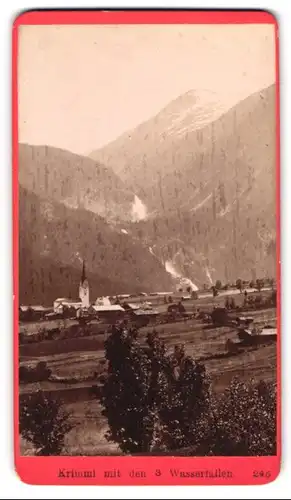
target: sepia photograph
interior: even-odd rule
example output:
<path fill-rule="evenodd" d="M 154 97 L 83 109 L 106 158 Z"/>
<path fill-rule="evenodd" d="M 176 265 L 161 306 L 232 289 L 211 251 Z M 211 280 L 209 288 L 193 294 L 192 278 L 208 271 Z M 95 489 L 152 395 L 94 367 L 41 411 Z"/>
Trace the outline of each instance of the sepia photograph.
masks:
<path fill-rule="evenodd" d="M 17 62 L 18 122 L 19 297 L 18 320 L 19 439 L 21 456 L 124 456 L 245 457 L 277 456 L 278 277 L 277 144 L 275 24 L 116 24 L 56 25 L 19 25 Z"/>

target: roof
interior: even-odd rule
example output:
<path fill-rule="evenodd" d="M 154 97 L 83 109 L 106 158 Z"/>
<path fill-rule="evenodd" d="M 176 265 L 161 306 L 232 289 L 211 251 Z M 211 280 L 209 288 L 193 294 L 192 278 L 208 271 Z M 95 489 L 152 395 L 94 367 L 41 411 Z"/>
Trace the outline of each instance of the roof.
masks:
<path fill-rule="evenodd" d="M 44 306 L 40 305 L 32 305 L 34 306 L 30 306 L 30 307 L 33 311 L 40 312 L 44 311 L 51 310 L 51 308 L 45 308 Z"/>
<path fill-rule="evenodd" d="M 82 303 L 80 299 L 58 299 L 53 302 L 55 303 L 59 303 L 59 305 L 65 304 L 76 305 L 81 305 Z"/>
<path fill-rule="evenodd" d="M 60 302 L 67 301 L 68 303 L 69 299 L 65 298 L 58 298 L 53 301 L 55 302 Z"/>
<path fill-rule="evenodd" d="M 125 306 L 123 307 L 128 307 L 133 310 L 137 310 L 141 308 L 141 304 L 135 303 L 127 303 L 123 305 Z"/>
<path fill-rule="evenodd" d="M 160 313 L 156 310 L 145 310 L 139 309 L 132 312 L 134 313 L 134 314 L 138 316 L 147 315 L 157 315 Z"/>
<path fill-rule="evenodd" d="M 110 312 L 117 311 L 124 312 L 124 309 L 119 305 L 106 305 L 102 306 L 92 305 L 93 309 L 97 312 Z"/>

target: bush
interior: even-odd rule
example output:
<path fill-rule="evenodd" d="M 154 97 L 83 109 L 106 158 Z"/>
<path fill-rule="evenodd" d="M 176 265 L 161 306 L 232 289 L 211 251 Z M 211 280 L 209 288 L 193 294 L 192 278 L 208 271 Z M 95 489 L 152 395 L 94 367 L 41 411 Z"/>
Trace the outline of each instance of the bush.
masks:
<path fill-rule="evenodd" d="M 39 362 L 36 366 L 35 368 L 28 368 L 24 366 L 20 366 L 19 369 L 19 377 L 20 383 L 27 383 L 38 382 L 42 381 L 49 380 L 50 377 L 52 372 L 51 371 L 47 366 L 47 362 Z"/>
<path fill-rule="evenodd" d="M 36 454 L 44 456 L 55 455 L 60 455 L 63 449 L 65 436 L 73 427 L 69 421 L 69 414 L 62 409 L 62 404 L 45 395 L 41 390 L 28 396 L 25 401 L 20 403 L 19 420 L 20 418 L 20 433 L 27 441 L 31 442 L 36 449 Z"/>
<path fill-rule="evenodd" d="M 211 314 L 211 318 L 214 325 L 221 326 L 227 324 L 229 321 L 228 313 L 226 308 L 215 308 Z"/>

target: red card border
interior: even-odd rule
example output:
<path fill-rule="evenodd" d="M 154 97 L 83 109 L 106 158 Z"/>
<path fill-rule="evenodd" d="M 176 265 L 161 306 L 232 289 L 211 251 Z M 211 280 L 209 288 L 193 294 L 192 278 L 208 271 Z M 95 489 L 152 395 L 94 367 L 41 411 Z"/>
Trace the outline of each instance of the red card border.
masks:
<path fill-rule="evenodd" d="M 261 10 L 150 10 L 71 10 L 40 10 L 22 12 L 14 21 L 12 32 L 12 124 L 13 196 L 13 255 L 14 369 L 14 446 L 15 470 L 21 480 L 28 484 L 41 485 L 220 485 L 244 485 L 268 483 L 276 479 L 280 471 L 281 453 L 281 292 L 280 227 L 280 106 L 279 83 L 279 53 L 278 24 L 274 14 Z M 216 24 L 270 24 L 274 26 L 275 34 L 276 68 L 276 211 L 277 243 L 277 292 L 278 322 L 277 367 L 278 400 L 277 421 L 277 456 L 267 457 L 119 457 L 29 457 L 20 455 L 18 408 L 19 394 L 18 365 L 19 361 L 18 328 L 19 284 L 18 226 L 19 222 L 18 191 L 18 85 L 17 77 L 18 51 L 18 30 L 21 25 L 48 25 L 51 24 Z M 230 471 L 233 477 L 220 477 L 214 478 L 200 477 L 176 478 L 171 476 L 170 469 L 201 471 L 210 470 L 221 476 L 223 471 Z M 59 478 L 59 470 L 70 470 L 96 470 L 96 478 Z M 104 479 L 104 470 L 120 469 L 121 478 Z M 146 478 L 132 477 L 128 474 L 133 470 L 146 472 Z M 263 476 L 253 477 L 256 472 L 264 472 Z M 161 471 L 161 475 L 156 474 L 157 470 Z M 270 470 L 270 477 L 265 476 Z"/>

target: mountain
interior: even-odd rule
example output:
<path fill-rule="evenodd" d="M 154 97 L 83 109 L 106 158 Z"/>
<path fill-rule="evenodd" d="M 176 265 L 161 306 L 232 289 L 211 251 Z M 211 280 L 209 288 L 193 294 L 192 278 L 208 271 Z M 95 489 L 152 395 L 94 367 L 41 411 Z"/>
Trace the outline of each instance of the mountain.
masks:
<path fill-rule="evenodd" d="M 222 115 L 203 126 L 192 111 L 191 94 L 182 96 L 172 103 L 153 119 L 143 124 L 126 136 L 120 138 L 92 156 L 97 157 L 113 168 L 116 162 L 116 170 L 122 179 L 146 204 L 151 217 L 130 227 L 131 232 L 152 248 L 152 252 L 172 269 L 173 274 L 185 276 L 199 284 L 213 282 L 217 279 L 228 281 L 238 278 L 249 279 L 256 276 L 275 275 L 276 230 L 275 207 L 276 124 L 275 113 L 275 85 L 250 96 Z M 180 114 L 186 113 L 185 109 L 189 109 L 187 127 L 171 129 L 173 107 Z"/>
<path fill-rule="evenodd" d="M 122 220 L 139 220 L 138 199 L 133 192 L 129 190 L 124 182 L 109 168 L 89 158 L 74 154 L 68 151 L 48 146 L 33 146 L 25 144 L 19 144 L 19 181 L 22 186 L 40 196 L 48 197 L 71 208 L 81 208 L 102 216 L 111 221 Z"/>
<path fill-rule="evenodd" d="M 61 296 L 76 298 L 81 275 L 82 259 L 86 259 L 86 266 L 90 285 L 92 301 L 101 295 L 129 293 L 172 288 L 171 276 L 164 267 L 139 240 L 128 235 L 126 231 L 108 224 L 106 220 L 90 211 L 70 208 L 51 199 L 36 195 L 20 185 L 19 190 L 19 233 L 20 303 L 40 303 L 51 305 L 54 299 Z"/>
<path fill-rule="evenodd" d="M 80 156 L 56 148 L 19 145 L 20 215 L 20 292 L 22 301 L 51 303 L 57 295 L 76 295 L 82 258 L 86 259 L 93 295 L 172 289 L 173 281 L 170 277 L 187 277 L 198 286 L 220 280 L 225 282 L 267 276 L 275 276 L 276 232 L 275 205 L 275 88 L 272 86 L 252 95 L 222 115 L 216 100 L 190 92 L 179 97 L 152 119 L 93 154 L 94 159 Z"/>
<path fill-rule="evenodd" d="M 204 114 L 207 116 L 201 126 L 201 111 L 197 114 L 197 106 L 193 105 L 197 99 L 196 93 L 187 93 L 171 103 L 155 117 L 100 150 L 91 154 L 91 158 L 101 158 L 104 163 L 114 169 L 126 184 L 131 189 L 144 201 L 150 213 L 154 214 L 182 209 L 196 210 L 202 204 L 206 203 L 221 180 L 225 184 L 226 196 L 237 189 L 242 191 L 248 187 L 260 169 L 274 169 L 275 153 L 275 88 L 272 86 L 249 97 L 215 120 L 215 116 L 220 113 L 219 107 L 214 107 L 213 116 L 207 107 Z M 179 120 L 173 128 L 173 116 L 185 117 L 186 122 Z"/>
<path fill-rule="evenodd" d="M 104 147 L 89 153 L 91 158 L 105 164 L 114 170 L 124 181 L 129 188 L 137 191 L 138 196 L 146 203 L 150 203 L 150 209 L 161 207 L 160 198 L 160 183 L 163 177 L 168 175 L 171 170 L 175 169 L 175 156 L 179 148 L 179 144 L 183 145 L 189 133 L 199 130 L 214 120 L 222 114 L 222 108 L 214 94 L 208 91 L 189 91 L 173 101 L 153 118 L 141 124 L 137 128 L 126 133 Z M 157 206 L 151 204 L 152 189 L 157 197 Z"/>

